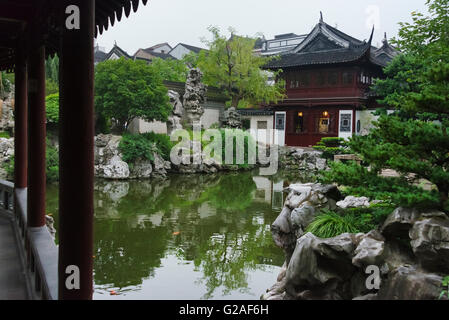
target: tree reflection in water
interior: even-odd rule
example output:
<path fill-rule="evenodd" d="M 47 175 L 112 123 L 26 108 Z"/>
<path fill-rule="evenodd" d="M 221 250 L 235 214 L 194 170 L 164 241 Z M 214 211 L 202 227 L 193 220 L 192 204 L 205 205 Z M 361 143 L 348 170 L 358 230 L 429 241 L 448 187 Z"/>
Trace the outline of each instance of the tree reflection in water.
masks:
<path fill-rule="evenodd" d="M 120 181 L 114 182 L 100 181 L 96 183 L 95 202 L 95 243 L 94 278 L 97 288 L 119 287 L 121 292 L 128 290 L 138 290 L 147 278 L 157 278 L 157 269 L 165 267 L 160 263 L 166 256 L 175 255 L 179 262 L 193 262 L 194 268 L 202 275 L 200 279 L 192 279 L 192 285 L 204 285 L 205 289 L 202 298 L 208 299 L 220 296 L 232 295 L 234 291 L 247 292 L 251 289 L 247 278 L 256 270 L 263 270 L 268 266 L 281 266 L 283 262 L 283 254 L 274 244 L 271 237 L 270 226 L 278 214 L 278 210 L 273 210 L 270 202 L 255 201 L 256 188 L 251 171 L 246 173 L 211 175 L 172 175 L 169 179 L 162 181 Z M 57 187 L 49 185 L 47 203 L 48 211 L 54 213 L 57 227 Z"/>

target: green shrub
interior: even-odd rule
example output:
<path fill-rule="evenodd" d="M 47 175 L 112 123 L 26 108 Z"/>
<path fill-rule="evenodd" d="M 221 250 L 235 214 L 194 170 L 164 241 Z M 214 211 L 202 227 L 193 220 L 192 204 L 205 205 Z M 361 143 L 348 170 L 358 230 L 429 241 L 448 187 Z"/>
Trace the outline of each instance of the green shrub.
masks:
<path fill-rule="evenodd" d="M 169 136 L 164 134 L 158 134 L 151 132 L 141 134 L 125 134 L 120 142 L 119 147 L 123 155 L 123 160 L 129 164 L 133 163 L 139 159 L 144 159 L 154 161 L 153 153 L 156 152 L 165 160 L 169 160 L 172 143 Z"/>
<path fill-rule="evenodd" d="M 46 180 L 50 183 L 54 182 L 59 181 L 59 153 L 57 148 L 50 145 L 47 139 L 46 154 Z M 8 162 L 3 162 L 2 166 L 5 170 L 7 174 L 7 179 L 14 180 L 14 173 L 15 159 L 12 155 Z"/>
<path fill-rule="evenodd" d="M 322 238 L 330 238 L 345 233 L 358 233 L 362 231 L 359 228 L 359 223 L 357 217 L 354 215 L 341 215 L 335 212 L 326 210 L 316 217 L 312 223 L 306 228 L 306 232 L 311 232 L 316 236 Z"/>
<path fill-rule="evenodd" d="M 47 96 L 59 93 L 59 84 L 56 82 L 50 79 L 47 79 L 46 82 L 46 94 Z"/>
<path fill-rule="evenodd" d="M 243 136 L 244 146 L 244 164 L 238 164 L 238 168 L 249 168 L 250 166 L 248 163 L 248 150 L 253 149 L 257 151 L 258 149 L 257 144 L 253 137 L 245 131 L 240 129 L 218 129 L 221 135 L 222 145 L 222 163 L 225 164 L 226 156 L 226 131 L 234 133 L 233 144 L 233 160 L 232 164 L 235 165 L 237 161 L 236 156 L 237 138 Z M 205 141 L 202 137 L 206 130 L 201 130 L 201 145 L 203 150 L 208 145 L 212 142 L 210 141 Z M 189 133 L 191 141 L 193 139 L 193 131 L 190 129 L 186 129 Z M 213 140 L 213 138 L 210 139 Z"/>
<path fill-rule="evenodd" d="M 328 210 L 323 210 L 306 229 L 306 232 L 311 232 L 316 236 L 322 238 L 328 238 L 337 236 L 344 233 L 366 233 L 374 229 L 377 229 L 385 220 L 388 215 L 391 214 L 394 209 L 391 204 L 385 203 L 380 203 L 367 208 L 353 208 L 347 209 L 340 213 Z"/>
<path fill-rule="evenodd" d="M 154 153 L 155 149 L 153 144 L 141 134 L 124 134 L 119 144 L 119 148 L 122 153 L 122 157 L 124 161 L 130 164 L 134 163 L 138 159 L 154 161 L 153 151 Z"/>
<path fill-rule="evenodd" d="M 0 138 L 5 138 L 9 139 L 10 137 L 10 133 L 8 132 L 0 132 Z"/>
<path fill-rule="evenodd" d="M 323 152 L 323 157 L 327 159 L 332 160 L 334 159 L 334 155 L 346 153 L 346 143 L 345 139 L 337 137 L 325 137 L 313 147 L 315 149 Z"/>
<path fill-rule="evenodd" d="M 345 163 L 339 162 L 333 162 L 329 163 L 331 170 L 327 171 L 321 171 L 318 181 L 325 184 L 336 183 L 341 186 L 345 186 L 345 191 L 346 195 L 362 196 L 385 201 L 396 207 L 402 206 L 405 207 L 416 207 L 424 209 L 439 207 L 439 193 L 435 190 L 427 191 L 415 185 L 411 185 L 408 181 L 405 176 L 397 177 L 381 177 L 376 170 L 367 168 L 350 161 Z"/>
<path fill-rule="evenodd" d="M 59 181 L 59 152 L 57 148 L 50 145 L 47 140 L 46 155 L 46 176 L 47 182 L 54 182 Z"/>
<path fill-rule="evenodd" d="M 55 124 L 59 122 L 59 93 L 56 93 L 46 96 L 46 114 L 47 122 L 50 123 Z"/>
<path fill-rule="evenodd" d="M 169 136 L 164 134 L 157 134 L 153 132 L 147 132 L 149 133 L 144 133 L 143 136 L 149 141 L 155 144 L 157 150 L 156 151 L 163 159 L 168 161 L 170 158 L 170 153 L 173 146 L 173 144 L 171 141 Z"/>
<path fill-rule="evenodd" d="M 448 299 L 449 297 L 449 276 L 445 276 L 442 281 L 442 285 L 443 289 L 440 294 L 439 299 L 441 299 L 445 296 L 447 296 Z"/>

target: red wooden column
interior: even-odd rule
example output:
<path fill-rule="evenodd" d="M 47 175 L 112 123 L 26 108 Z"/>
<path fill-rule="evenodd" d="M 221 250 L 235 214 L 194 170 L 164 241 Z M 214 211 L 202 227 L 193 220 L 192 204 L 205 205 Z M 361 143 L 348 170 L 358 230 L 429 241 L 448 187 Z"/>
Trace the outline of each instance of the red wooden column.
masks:
<path fill-rule="evenodd" d="M 59 299 L 91 299 L 93 292 L 93 225 L 94 201 L 93 197 L 94 181 L 94 36 L 94 16 L 95 0 L 64 0 L 61 14 L 64 16 L 60 55 L 60 130 L 59 134 L 60 148 L 59 225 Z M 68 29 L 65 24 L 67 17 L 71 21 L 70 14 L 65 13 L 68 6 L 76 6 L 79 10 L 80 28 Z M 73 276 L 77 277 L 77 273 L 69 270 L 79 269 L 79 288 L 73 288 Z M 72 285 L 67 286 L 67 279 Z"/>
<path fill-rule="evenodd" d="M 28 213 L 28 227 L 41 227 L 45 225 L 45 206 L 46 184 L 46 160 L 45 156 L 46 146 L 46 124 L 45 101 L 45 50 L 44 46 L 40 46 L 31 50 L 29 54 L 28 67 Z"/>
<path fill-rule="evenodd" d="M 15 77 L 15 130 L 14 134 L 15 162 L 15 177 L 14 179 L 16 188 L 27 188 L 27 131 L 27 116 L 28 112 L 27 99 L 27 65 L 26 58 L 22 49 L 18 48 L 16 52 Z"/>

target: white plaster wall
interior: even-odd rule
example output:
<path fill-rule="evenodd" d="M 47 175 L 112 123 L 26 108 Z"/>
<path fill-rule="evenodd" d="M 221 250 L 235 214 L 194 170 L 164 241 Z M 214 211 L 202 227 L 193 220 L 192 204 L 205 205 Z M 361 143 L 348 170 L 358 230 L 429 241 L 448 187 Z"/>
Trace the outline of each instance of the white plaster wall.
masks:
<path fill-rule="evenodd" d="M 190 50 L 181 45 L 179 45 L 177 46 L 168 53 L 174 57 L 179 60 L 183 58 L 183 57 L 191 52 Z"/>
<path fill-rule="evenodd" d="M 163 46 L 158 48 L 152 51 L 160 53 L 164 52 L 164 53 L 168 54 L 172 49 L 170 46 L 166 45 Z"/>
<path fill-rule="evenodd" d="M 348 139 L 348 138 L 352 137 L 353 131 L 353 120 L 354 114 L 353 110 L 340 110 L 339 115 L 339 120 L 338 124 L 339 136 L 341 138 Z M 347 132 L 341 132 L 340 129 L 342 115 L 344 115 L 345 114 L 349 114 L 351 115 L 350 124 L 351 131 Z"/>
<path fill-rule="evenodd" d="M 374 110 L 360 110 L 356 112 L 356 131 L 357 129 L 357 122 L 360 121 L 360 131 L 356 132 L 357 135 L 367 135 L 373 126 L 372 122 L 377 120 L 378 118 L 379 117 L 372 114 L 376 111 Z"/>
<path fill-rule="evenodd" d="M 155 121 L 151 122 L 147 122 L 141 119 L 139 119 L 139 131 L 137 132 L 141 133 L 152 132 L 160 134 L 167 134 L 167 126 L 165 122 Z"/>
<path fill-rule="evenodd" d="M 265 116 L 252 116 L 248 118 L 250 118 L 250 126 L 251 134 L 255 140 L 265 143 L 270 144 L 272 144 L 274 140 L 273 130 L 273 116 L 269 115 Z M 259 121 L 266 121 L 267 123 L 267 128 L 266 130 L 262 129 L 257 130 L 257 122 Z"/>
<path fill-rule="evenodd" d="M 210 126 L 216 123 L 219 123 L 220 113 L 220 109 L 210 108 L 204 108 L 204 113 L 201 118 L 200 120 L 203 127 L 206 129 L 210 128 Z"/>

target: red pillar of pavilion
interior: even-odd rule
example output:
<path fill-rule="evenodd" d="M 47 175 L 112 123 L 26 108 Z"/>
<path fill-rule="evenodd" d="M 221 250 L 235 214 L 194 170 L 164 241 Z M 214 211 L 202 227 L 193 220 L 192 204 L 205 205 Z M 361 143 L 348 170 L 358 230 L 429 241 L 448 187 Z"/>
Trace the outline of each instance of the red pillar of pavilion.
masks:
<path fill-rule="evenodd" d="M 41 227 L 45 225 L 45 206 L 46 184 L 46 159 L 45 155 L 46 147 L 46 124 L 45 101 L 45 47 L 41 45 L 32 49 L 29 54 L 28 67 L 28 211 L 28 227 Z"/>
<path fill-rule="evenodd" d="M 94 38 L 94 16 L 95 0 L 64 0 L 63 5 L 63 28 L 60 52 L 60 116 L 59 120 L 60 164 L 59 207 L 59 264 L 58 268 L 59 286 L 59 299 L 91 299 L 93 292 L 93 225 L 94 151 Z M 69 28 L 64 24 L 71 14 L 65 13 L 68 6 L 76 6 L 79 10 L 79 28 Z M 73 270 L 79 269 L 79 288 L 67 285 L 66 281 L 78 276 Z"/>
<path fill-rule="evenodd" d="M 28 112 L 27 99 L 27 62 L 23 50 L 20 46 L 16 51 L 15 76 L 15 130 L 14 134 L 15 164 L 15 188 L 27 188 L 27 117 Z"/>

